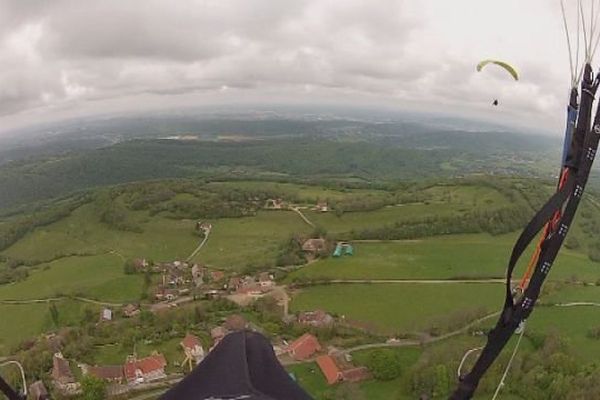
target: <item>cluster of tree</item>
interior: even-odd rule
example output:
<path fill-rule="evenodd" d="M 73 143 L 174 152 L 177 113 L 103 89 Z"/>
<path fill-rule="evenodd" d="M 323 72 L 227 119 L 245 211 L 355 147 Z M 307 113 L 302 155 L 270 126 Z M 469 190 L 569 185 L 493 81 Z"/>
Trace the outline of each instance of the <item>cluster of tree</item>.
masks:
<path fill-rule="evenodd" d="M 222 176 L 225 169 L 240 174 L 239 167 L 256 172 L 275 172 L 302 178 L 313 178 L 339 176 L 378 181 L 397 179 L 417 179 L 427 176 L 452 175 L 451 171 L 440 171 L 439 164 L 455 157 L 456 153 L 444 149 L 432 150 L 401 148 L 380 143 L 329 140 L 321 138 L 295 137 L 265 141 L 229 142 L 186 142 L 170 140 L 134 140 L 120 143 L 102 149 L 72 153 L 55 158 L 52 163 L 34 160 L 4 165 L 0 171 L 0 187 L 7 187 L 12 189 L 0 192 L 0 209 L 33 201 L 62 195 L 81 189 L 154 179 Z M 137 205 L 143 206 L 143 201 Z"/>
<path fill-rule="evenodd" d="M 328 200 L 328 204 L 339 214 L 346 212 L 359 211 L 373 211 L 384 207 L 387 205 L 391 205 L 396 203 L 395 195 L 387 194 L 385 195 L 358 194 L 352 195 L 339 199 Z"/>
<path fill-rule="evenodd" d="M 353 239 L 371 239 L 386 240 L 409 239 L 439 235 L 465 233 L 478 233 L 485 232 L 495 235 L 511 232 L 522 227 L 531 215 L 531 210 L 517 206 L 506 206 L 498 208 L 488 209 L 480 208 L 452 215 L 437 215 L 411 219 L 382 227 L 349 232 L 349 236 Z"/>
<path fill-rule="evenodd" d="M 488 313 L 485 307 L 472 307 L 470 308 L 463 308 L 439 317 L 432 320 L 428 329 L 428 333 L 433 336 L 438 336 L 461 328 L 473 321 L 483 317 Z"/>
<path fill-rule="evenodd" d="M 48 225 L 64 218 L 71 214 L 71 212 L 84 204 L 88 203 L 92 199 L 87 195 L 78 195 L 29 210 L 12 217 L 0 225 L 0 250 L 4 250 L 11 245 L 36 228 Z"/>
<path fill-rule="evenodd" d="M 121 192 L 117 189 L 111 190 L 102 190 L 96 193 L 95 205 L 100 221 L 101 222 L 116 230 L 126 231 L 139 233 L 144 232 L 142 228 L 137 222 L 133 221 L 124 204 L 119 201 L 118 197 Z"/>
<path fill-rule="evenodd" d="M 402 372 L 402 362 L 397 352 L 390 349 L 381 349 L 371 352 L 367 361 L 367 366 L 375 379 L 383 381 L 388 381 L 399 377 Z"/>
<path fill-rule="evenodd" d="M 548 399 L 594 399 L 600 397 L 600 389 L 597 384 L 600 374 L 597 364 L 583 364 L 574 355 L 567 342 L 555 333 L 551 332 L 546 334 L 525 334 L 532 350 L 522 349 L 512 365 L 509 377 L 502 389 L 503 396 L 537 400 Z M 447 399 L 456 384 L 456 367 L 462 356 L 463 349 L 446 346 L 435 346 L 427 349 L 415 365 L 410 368 L 407 383 L 416 396 L 425 395 L 432 399 Z M 485 397 L 494 393 L 502 375 L 510 354 L 503 354 L 493 366 L 489 369 L 478 390 L 478 395 Z"/>
<path fill-rule="evenodd" d="M 305 264 L 307 260 L 302 248 L 303 238 L 295 234 L 280 246 L 276 261 L 276 266 L 282 266 L 301 265 Z"/>

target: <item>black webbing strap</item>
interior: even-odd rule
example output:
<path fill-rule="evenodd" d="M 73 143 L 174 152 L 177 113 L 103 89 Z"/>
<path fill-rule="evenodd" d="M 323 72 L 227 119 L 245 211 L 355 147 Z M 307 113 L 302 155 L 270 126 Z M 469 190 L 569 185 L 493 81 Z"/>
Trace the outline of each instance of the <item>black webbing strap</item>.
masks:
<path fill-rule="evenodd" d="M 472 397 L 482 377 L 501 352 L 521 322 L 530 315 L 540 293 L 542 285 L 563 243 L 573 219 L 585 188 L 598 146 L 600 135 L 600 103 L 596 112 L 593 129 L 590 129 L 590 124 L 594 95 L 598 87 L 598 79 L 594 80 L 591 67 L 587 64 L 582 82 L 582 98 L 577 121 L 565 167 L 569 168 L 569 175 L 562 189 L 557 192 L 532 219 L 520 236 L 513 249 L 507 272 L 507 293 L 503 312 L 495 326 L 490 332 L 485 346 L 471 371 L 461 379 L 455 392 L 450 396 L 450 400 L 466 400 Z M 567 203 L 554 231 L 549 232 L 542 242 L 540 255 L 528 286 L 516 305 L 509 286 L 515 265 L 527 246 L 542 228 L 565 203 Z"/>
<path fill-rule="evenodd" d="M 521 256 L 543 227 L 554 217 L 555 213 L 561 209 L 571 194 L 575 183 L 575 178 L 569 175 L 563 187 L 552 196 L 547 202 L 536 214 L 531 220 L 522 232 L 514 246 L 512 252 L 507 270 L 506 279 L 506 286 L 505 309 L 512 308 L 513 304 L 513 297 L 511 289 L 511 284 L 513 272 L 516 265 Z"/>
<path fill-rule="evenodd" d="M 1 392 L 10 400 L 24 400 L 24 397 L 19 394 L 1 377 L 0 378 L 0 392 Z"/>

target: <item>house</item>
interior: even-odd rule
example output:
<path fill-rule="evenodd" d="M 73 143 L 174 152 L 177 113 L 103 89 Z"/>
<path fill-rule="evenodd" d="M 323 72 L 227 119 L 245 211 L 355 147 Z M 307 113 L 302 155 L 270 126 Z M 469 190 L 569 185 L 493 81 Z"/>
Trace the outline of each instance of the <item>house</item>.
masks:
<path fill-rule="evenodd" d="M 227 285 L 227 289 L 232 292 L 238 291 L 241 288 L 242 284 L 242 279 L 239 277 L 231 277 Z"/>
<path fill-rule="evenodd" d="M 303 325 L 306 325 L 316 327 L 324 327 L 332 325 L 335 319 L 329 314 L 322 310 L 316 310 L 314 311 L 308 311 L 299 313 L 298 318 L 298 322 Z"/>
<path fill-rule="evenodd" d="M 193 282 L 194 282 L 197 287 L 203 284 L 204 282 L 204 278 L 205 272 L 204 268 L 200 267 L 198 264 L 194 264 L 191 269 L 192 277 Z"/>
<path fill-rule="evenodd" d="M 164 370 L 167 364 L 166 360 L 163 355 L 158 353 L 151 356 L 139 360 L 135 357 L 128 359 L 123 368 L 124 375 L 128 383 L 135 384 L 161 379 L 166 377 L 165 370 Z"/>
<path fill-rule="evenodd" d="M 313 238 L 305 241 L 302 245 L 302 250 L 306 253 L 308 253 L 312 255 L 315 255 L 325 250 L 326 250 L 326 243 L 325 239 L 321 238 Z"/>
<path fill-rule="evenodd" d="M 284 203 L 282 199 L 280 198 L 276 198 L 278 199 L 267 199 L 266 203 L 265 204 L 265 208 L 268 209 L 280 210 L 284 208 Z"/>
<path fill-rule="evenodd" d="M 63 357 L 62 353 L 59 352 L 54 354 L 53 359 L 53 365 L 51 373 L 54 385 L 57 389 L 65 393 L 76 393 L 79 389 L 80 385 L 76 382 L 71 370 L 69 362 Z"/>
<path fill-rule="evenodd" d="M 104 308 L 101 312 L 101 316 L 100 320 L 104 322 L 108 321 L 112 321 L 112 310 L 108 309 L 109 308 Z"/>
<path fill-rule="evenodd" d="M 258 296 L 262 295 L 264 291 L 268 291 L 268 288 L 265 288 L 261 287 L 259 283 L 255 282 L 251 283 L 246 283 L 239 287 L 236 293 L 241 294 L 245 294 L 249 296 Z"/>
<path fill-rule="evenodd" d="M 339 382 L 343 379 L 342 371 L 341 371 L 333 358 L 329 355 L 322 355 L 318 357 L 317 356 L 316 361 L 318 366 L 325 377 L 329 386 Z"/>
<path fill-rule="evenodd" d="M 112 383 L 122 383 L 124 376 L 124 371 L 123 366 L 86 366 L 82 368 L 84 374 L 96 377 L 96 378 Z"/>
<path fill-rule="evenodd" d="M 228 316 L 223 326 L 226 330 L 231 331 L 235 331 L 242 330 L 246 329 L 248 323 L 244 317 L 238 314 L 233 314 Z"/>
<path fill-rule="evenodd" d="M 211 329 L 211 338 L 214 340 L 215 344 L 219 342 L 228 332 L 227 331 L 224 327 L 220 326 Z"/>
<path fill-rule="evenodd" d="M 211 281 L 214 282 L 218 282 L 224 279 L 225 275 L 223 271 L 219 271 L 218 270 L 214 271 L 211 271 L 210 273 Z"/>
<path fill-rule="evenodd" d="M 275 284 L 273 275 L 267 272 L 263 272 L 259 274 L 258 281 L 261 287 L 265 287 L 269 288 L 273 286 Z"/>
<path fill-rule="evenodd" d="M 192 359 L 196 365 L 200 363 L 204 357 L 205 353 L 204 349 L 201 344 L 200 340 L 194 335 L 188 333 L 185 337 L 180 343 L 183 349 L 186 358 L 184 361 L 184 365 L 187 360 L 190 364 L 190 370 L 191 368 Z"/>
<path fill-rule="evenodd" d="M 327 202 L 323 201 L 319 201 L 313 208 L 314 211 L 323 212 L 328 212 L 330 209 Z"/>
<path fill-rule="evenodd" d="M 173 270 L 168 273 L 163 275 L 163 285 L 167 285 L 176 286 L 184 285 L 186 283 L 186 279 L 183 272 L 178 270 Z"/>
<path fill-rule="evenodd" d="M 29 398 L 33 400 L 48 400 L 50 399 L 49 394 L 43 382 L 41 381 L 35 381 L 29 388 Z"/>
<path fill-rule="evenodd" d="M 141 313 L 139 306 L 132 304 L 127 304 L 122 310 L 123 316 L 127 318 L 131 318 Z"/>
<path fill-rule="evenodd" d="M 173 301 L 177 299 L 179 294 L 180 293 L 176 290 L 165 290 L 164 293 L 164 299 L 166 299 L 168 301 Z"/>
<path fill-rule="evenodd" d="M 196 224 L 196 230 L 199 231 L 204 231 L 205 233 L 210 232 L 210 231 L 212 228 L 212 224 L 207 222 L 198 221 Z"/>
<path fill-rule="evenodd" d="M 149 265 L 146 259 L 141 259 L 137 258 L 139 259 L 134 259 L 132 263 L 135 270 L 139 272 L 145 270 L 148 266 Z"/>
<path fill-rule="evenodd" d="M 304 360 L 310 357 L 315 353 L 321 350 L 321 346 L 316 337 L 306 332 L 305 334 L 290 344 L 288 351 L 291 357 L 299 361 Z"/>

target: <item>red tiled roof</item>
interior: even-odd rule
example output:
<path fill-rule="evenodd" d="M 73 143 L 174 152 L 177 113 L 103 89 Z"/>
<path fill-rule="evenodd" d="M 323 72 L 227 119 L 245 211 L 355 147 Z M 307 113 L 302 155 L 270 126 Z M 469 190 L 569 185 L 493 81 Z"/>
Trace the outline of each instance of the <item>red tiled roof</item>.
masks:
<path fill-rule="evenodd" d="M 144 376 L 145 375 L 156 371 L 163 370 L 167 363 L 162 353 L 148 357 L 144 358 L 140 360 L 127 362 L 124 367 L 124 371 L 125 375 L 128 380 L 135 379 L 136 377 L 136 370 L 140 370 Z"/>
<path fill-rule="evenodd" d="M 201 344 L 198 338 L 197 337 L 193 335 L 188 333 L 182 341 L 181 343 L 184 348 L 193 349 L 197 346 L 201 346 Z"/>
<path fill-rule="evenodd" d="M 318 357 L 317 357 L 316 361 L 318 365 L 326 379 L 328 384 L 331 385 L 336 383 L 341 380 L 342 374 L 340 370 L 331 356 L 327 355 L 323 355 Z"/>
<path fill-rule="evenodd" d="M 299 360 L 303 360 L 308 358 L 316 352 L 321 350 L 321 347 L 316 337 L 308 333 L 306 333 L 291 344 L 289 349 L 291 354 L 294 359 Z"/>

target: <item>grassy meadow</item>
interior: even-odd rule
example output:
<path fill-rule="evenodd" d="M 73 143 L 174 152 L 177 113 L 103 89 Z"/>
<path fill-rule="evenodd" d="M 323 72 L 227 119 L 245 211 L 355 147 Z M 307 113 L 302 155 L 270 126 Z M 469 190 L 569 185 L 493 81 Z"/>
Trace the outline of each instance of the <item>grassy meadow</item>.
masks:
<path fill-rule="evenodd" d="M 457 284 L 453 283 L 433 284 L 389 284 L 337 284 L 316 286 L 300 290 L 291 303 L 291 311 L 323 309 L 352 321 L 360 321 L 365 327 L 384 334 L 413 333 L 430 328 L 455 312 L 460 311 L 481 309 L 490 312 L 496 311 L 502 303 L 503 289 L 500 284 Z"/>
<path fill-rule="evenodd" d="M 107 302 L 125 302 L 139 299 L 142 286 L 142 276 L 123 274 L 123 264 L 121 258 L 113 253 L 96 256 L 82 257 L 78 256 L 65 258 L 43 265 L 34 270 L 26 280 L 13 284 L 0 286 L 0 300 L 21 300 L 49 298 L 64 295 L 79 295 Z"/>
<path fill-rule="evenodd" d="M 505 276 L 506 265 L 513 245 L 517 237 L 517 233 L 495 236 L 484 234 L 448 235 L 415 240 L 374 242 L 354 242 L 354 255 L 336 258 L 330 257 L 311 264 L 291 274 L 288 278 L 289 282 L 296 278 L 327 279 L 452 279 L 463 278 L 470 279 L 501 278 Z M 585 254 L 564 249 L 555 263 L 550 279 L 565 280 L 575 275 L 579 279 L 595 282 L 600 273 L 600 263 L 591 262 Z M 521 259 L 522 269 L 531 253 L 531 249 Z"/>
<path fill-rule="evenodd" d="M 196 256 L 194 260 L 214 267 L 239 270 L 249 264 L 262 265 L 272 263 L 277 255 L 280 245 L 290 238 L 295 233 L 309 234 L 312 230 L 296 213 L 289 211 L 259 211 L 256 216 L 237 218 L 221 219 L 213 222 L 213 228 L 206 244 Z"/>

